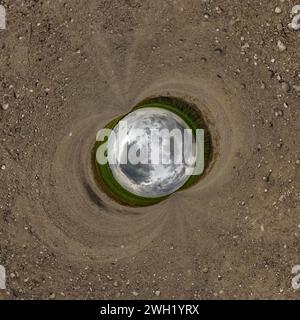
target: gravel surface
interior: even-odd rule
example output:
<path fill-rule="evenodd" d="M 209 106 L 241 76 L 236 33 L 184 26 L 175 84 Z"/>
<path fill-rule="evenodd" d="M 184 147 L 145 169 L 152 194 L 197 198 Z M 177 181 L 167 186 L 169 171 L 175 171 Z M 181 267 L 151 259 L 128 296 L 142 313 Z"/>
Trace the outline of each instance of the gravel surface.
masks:
<path fill-rule="evenodd" d="M 300 292 L 292 288 L 292 268 L 300 263 L 300 222 L 299 218 L 300 184 L 299 174 L 300 152 L 299 100 L 300 96 L 300 30 L 291 27 L 291 11 L 296 2 L 291 0 L 155 0 L 92 0 L 86 1 L 2 0 L 7 12 L 7 29 L 0 31 L 0 195 L 0 264 L 6 268 L 6 290 L 0 290 L 0 298 L 7 299 L 126 299 L 267 299 L 300 298 Z M 119 205 L 102 193 L 94 181 L 90 158 L 97 131 L 114 118 L 129 111 L 133 105 L 148 97 L 161 95 L 177 96 L 197 104 L 209 122 L 216 153 L 211 169 L 201 183 L 151 208 L 132 208 Z"/>

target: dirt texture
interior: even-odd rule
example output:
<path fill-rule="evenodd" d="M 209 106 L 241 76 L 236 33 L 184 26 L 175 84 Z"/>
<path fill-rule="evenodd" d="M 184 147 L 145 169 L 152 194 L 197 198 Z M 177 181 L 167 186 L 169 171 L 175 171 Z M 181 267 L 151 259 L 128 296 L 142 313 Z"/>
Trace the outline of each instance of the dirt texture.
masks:
<path fill-rule="evenodd" d="M 300 263 L 300 174 L 300 124 L 299 119 L 300 85 L 300 32 L 287 28 L 292 19 L 290 12 L 297 1 L 285 0 L 181 0 L 142 0 L 71 0 L 1 0 L 7 11 L 7 29 L 0 31 L 0 143 L 0 262 L 7 270 L 7 289 L 0 291 L 1 299 L 299 299 L 300 292 L 292 288 L 292 268 Z M 118 116 L 126 113 L 137 103 L 151 96 L 171 96 L 185 99 L 197 105 L 209 123 L 215 150 L 212 168 L 202 181 L 192 188 L 175 194 L 165 201 L 152 207 L 136 208 L 125 207 L 113 201 L 98 188 L 91 167 L 91 152 L 98 130 Z"/>

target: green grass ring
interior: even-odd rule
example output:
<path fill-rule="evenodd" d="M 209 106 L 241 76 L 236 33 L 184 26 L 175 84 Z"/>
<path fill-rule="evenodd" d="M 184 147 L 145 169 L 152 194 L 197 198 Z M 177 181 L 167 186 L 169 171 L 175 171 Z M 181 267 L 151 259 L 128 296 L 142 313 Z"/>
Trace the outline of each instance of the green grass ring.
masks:
<path fill-rule="evenodd" d="M 136 110 L 143 108 L 156 107 L 165 109 L 172 112 L 185 121 L 195 134 L 197 129 L 205 129 L 205 169 L 212 156 L 212 140 L 206 124 L 201 113 L 196 106 L 189 104 L 181 99 L 164 97 L 148 99 L 135 106 L 129 113 L 114 119 L 104 127 L 112 130 L 126 115 Z M 92 164 L 96 181 L 99 186 L 105 193 L 118 202 L 125 205 L 137 207 L 150 206 L 158 203 L 168 198 L 170 195 L 162 197 L 150 198 L 142 197 L 131 193 L 122 187 L 114 177 L 111 171 L 108 163 L 101 165 L 96 161 L 96 154 L 98 147 L 104 143 L 107 139 L 103 141 L 97 141 L 94 146 L 92 152 Z M 191 176 L 185 184 L 176 192 L 189 188 L 199 181 L 202 175 L 196 176 Z"/>

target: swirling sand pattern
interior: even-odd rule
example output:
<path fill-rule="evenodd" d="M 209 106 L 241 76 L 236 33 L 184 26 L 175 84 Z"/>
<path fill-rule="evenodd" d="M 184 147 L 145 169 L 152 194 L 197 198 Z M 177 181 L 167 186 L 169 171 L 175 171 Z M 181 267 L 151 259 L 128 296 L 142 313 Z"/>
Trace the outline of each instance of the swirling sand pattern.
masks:
<path fill-rule="evenodd" d="M 62 285 L 62 289 L 50 282 L 51 291 L 64 290 L 67 297 L 122 297 L 165 298 L 264 297 L 274 296 L 289 274 L 289 263 L 284 267 L 272 259 L 277 253 L 296 263 L 294 250 L 284 253 L 282 241 L 292 248 L 293 241 L 288 232 L 296 222 L 294 214 L 297 207 L 296 187 L 295 183 L 266 186 L 260 177 L 271 168 L 275 176 L 277 166 L 295 182 L 299 177 L 294 168 L 281 162 L 280 153 L 273 153 L 273 146 L 286 137 L 286 147 L 294 151 L 297 145 L 296 132 L 297 112 L 289 108 L 290 128 L 274 122 L 272 129 L 265 127 L 271 106 L 278 103 L 274 90 L 280 90 L 274 80 L 268 78 L 268 65 L 262 62 L 256 67 L 245 60 L 240 54 L 240 39 L 244 29 L 238 24 L 227 24 L 238 14 L 253 37 L 253 46 L 258 43 L 260 20 L 246 24 L 251 15 L 245 13 L 245 4 L 235 1 L 228 1 L 221 16 L 211 8 L 210 1 L 89 1 L 87 6 L 77 1 L 72 5 L 52 4 L 39 8 L 31 18 L 43 21 L 50 16 L 56 24 L 55 36 L 46 37 L 32 23 L 31 39 L 36 45 L 30 47 L 28 59 L 31 66 L 24 70 L 15 63 L 23 51 L 18 46 L 12 51 L 12 66 L 21 73 L 31 69 L 33 79 L 39 75 L 41 84 L 53 78 L 51 92 L 32 109 L 31 123 L 38 123 L 41 142 L 36 149 L 31 143 L 23 144 L 28 156 L 22 163 L 15 161 L 15 169 L 23 189 L 12 201 L 9 209 L 19 222 L 16 227 L 9 223 L 3 234 L 20 248 L 25 241 L 33 257 L 43 248 L 52 254 L 36 268 L 27 254 L 15 250 L 28 261 L 25 265 L 8 257 L 7 262 L 24 273 L 33 272 L 38 280 L 43 273 L 44 283 L 15 295 L 22 297 L 46 297 L 50 294 L 45 287 L 49 275 Z M 91 150 L 94 144 L 97 131 L 117 116 L 127 113 L 136 103 L 153 96 L 174 96 L 196 104 L 208 122 L 214 145 L 214 158 L 208 171 L 201 182 L 189 189 L 174 194 L 166 200 L 152 207 L 133 208 L 120 205 L 104 194 L 95 182 L 91 165 Z M 283 202 L 275 218 L 273 204 L 280 192 L 286 193 L 291 202 Z M 262 91 L 258 76 L 275 89 Z M 69 271 L 80 289 L 69 286 Z M 296 102 L 295 96 L 291 94 L 284 100 L 290 105 Z M 214 20 L 207 20 L 203 14 L 211 9 Z M 266 273 L 262 265 L 267 263 L 274 272 Z M 57 50 L 54 57 L 50 51 L 52 40 Z M 288 157 L 294 164 L 297 156 L 293 152 Z M 278 230 L 285 230 L 286 236 L 282 240 Z M 34 93 L 28 93 L 28 102 L 33 101 Z M 262 232 L 262 225 L 270 229 L 268 234 Z M 288 211 L 289 220 L 279 219 Z M 42 64 L 37 64 L 40 56 L 46 57 Z M 262 1 L 265 13 L 269 1 Z M 20 284 L 11 280 L 11 286 L 17 288 Z M 268 146 L 272 147 L 257 151 L 259 146 Z M 265 278 L 263 287 L 256 281 Z M 269 56 L 266 47 L 261 54 Z M 112 277 L 119 285 L 111 285 Z M 8 139 L 11 149 L 16 146 Z M 50 105 L 45 112 L 44 104 Z M 83 272 L 84 278 L 76 277 Z M 92 291 L 87 283 L 92 283 Z M 19 236 L 14 238 L 17 229 Z"/>

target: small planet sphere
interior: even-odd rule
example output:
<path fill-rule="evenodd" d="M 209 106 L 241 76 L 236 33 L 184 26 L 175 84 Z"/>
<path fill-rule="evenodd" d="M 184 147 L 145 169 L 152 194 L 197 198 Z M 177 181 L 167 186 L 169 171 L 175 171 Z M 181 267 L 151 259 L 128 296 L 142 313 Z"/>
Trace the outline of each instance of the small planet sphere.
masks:
<path fill-rule="evenodd" d="M 132 112 L 125 116 L 113 129 L 113 134 L 109 135 L 107 148 L 108 152 L 108 165 L 116 181 L 126 190 L 135 195 L 148 198 L 155 198 L 167 196 L 173 193 L 185 185 L 189 178 L 193 169 L 193 159 L 195 147 L 195 139 L 191 129 L 185 121 L 179 116 L 173 112 L 163 108 L 155 107 L 143 107 Z M 162 138 L 161 132 L 170 133 L 176 133 L 173 138 L 169 139 Z M 186 141 L 190 141 L 187 145 L 190 147 L 184 148 Z M 184 132 L 189 139 L 184 140 Z M 183 139 L 178 138 L 180 133 Z"/>

